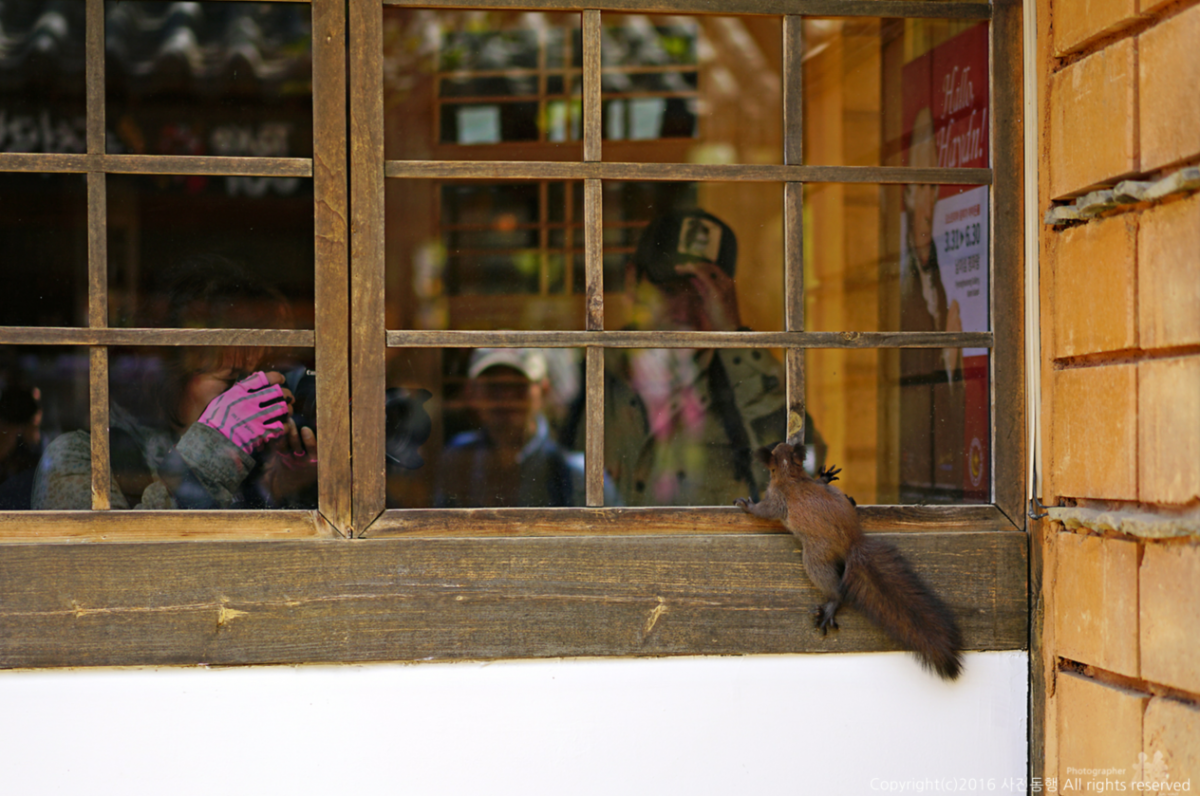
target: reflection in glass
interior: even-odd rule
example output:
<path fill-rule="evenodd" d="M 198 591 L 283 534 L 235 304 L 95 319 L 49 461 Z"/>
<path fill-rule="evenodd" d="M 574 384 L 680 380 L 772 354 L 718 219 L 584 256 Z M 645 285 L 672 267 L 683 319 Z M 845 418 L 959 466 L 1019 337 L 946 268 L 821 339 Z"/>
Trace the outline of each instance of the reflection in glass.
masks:
<path fill-rule="evenodd" d="M 584 254 L 582 182 L 436 182 L 424 180 L 389 180 L 386 184 L 388 328 L 461 329 L 581 329 L 583 325 Z"/>
<path fill-rule="evenodd" d="M 44 174 L 0 173 L 0 262 L 0 324 L 7 326 L 81 326 L 87 324 L 87 233 L 86 176 L 81 174 Z"/>
<path fill-rule="evenodd" d="M 728 331 L 750 328 L 759 331 L 780 330 L 783 325 L 783 255 L 782 186 L 751 183 L 718 184 L 653 182 L 641 183 L 605 182 L 604 191 L 605 328 L 613 329 Z"/>
<path fill-rule="evenodd" d="M 312 328 L 314 311 L 314 229 L 311 180 L 230 177 L 113 175 L 108 175 L 108 231 L 109 323 L 115 327 L 179 327 L 183 324 L 172 306 L 172 292 L 184 273 L 234 268 L 246 271 L 255 286 L 229 293 L 228 303 L 188 322 L 200 328 Z"/>
<path fill-rule="evenodd" d="M 86 151 L 85 48 L 85 4 L 47 0 L 0 1 L 0 152 L 82 153 Z"/>
<path fill-rule="evenodd" d="M 110 351 L 110 452 L 112 471 L 111 505 L 115 509 L 211 509 L 316 508 L 317 436 L 314 420 L 301 421 L 307 430 L 297 428 L 290 415 L 301 416 L 303 400 L 287 400 L 312 363 L 312 352 L 248 347 L 196 348 L 195 347 Z M 88 432 L 80 430 L 57 437 L 44 451 L 33 482 L 32 505 L 34 509 L 85 510 L 91 507 L 91 444 Z M 187 312 L 204 312 L 201 304 Z"/>
<path fill-rule="evenodd" d="M 775 352 L 755 349 L 673 349 L 611 350 L 606 353 L 605 434 L 605 468 L 614 485 L 619 502 L 628 505 L 729 505 L 740 496 L 760 497 L 768 482 L 768 473 L 752 454 L 757 448 L 783 440 L 786 435 L 786 398 L 782 365 Z M 810 430 L 809 439 L 814 466 L 821 466 L 819 436 Z"/>
<path fill-rule="evenodd" d="M 850 165 L 982 167 L 988 166 L 989 47 L 987 22 L 975 20 L 883 19 L 830 19 L 806 18 L 804 22 L 804 162 L 816 165 Z M 924 136 L 937 144 L 926 153 L 913 152 Z"/>
<path fill-rule="evenodd" d="M 311 9 L 307 3 L 141 2 L 106 2 L 105 40 L 107 149 L 108 153 L 282 157 L 312 157 L 312 84 Z"/>
<path fill-rule="evenodd" d="M 778 163 L 782 161 L 781 23 L 778 17 L 602 15 L 602 126 L 604 160 L 721 163 Z"/>
<path fill-rule="evenodd" d="M 842 467 L 840 487 L 860 503 L 981 503 L 990 501 L 990 463 L 989 364 L 986 350 L 934 349 L 838 350 L 807 350 L 807 407 L 827 447 L 827 461 Z"/>
<path fill-rule="evenodd" d="M 570 437 L 582 420 L 582 352 L 571 349 L 467 349 L 435 350 L 389 349 L 387 442 L 388 506 L 394 508 L 439 507 L 556 507 L 585 505 L 584 454 Z"/>
<path fill-rule="evenodd" d="M 85 434 L 89 424 L 89 355 L 86 349 L 77 348 L 0 346 L 0 511 L 28 510 L 32 507 L 33 489 L 37 466 L 47 445 L 64 435 Z"/>
<path fill-rule="evenodd" d="M 577 159 L 582 131 L 581 31 L 579 15 L 526 12 L 413 10 L 392 7 L 384 9 L 385 156 L 390 159 L 461 158 L 484 157 L 471 151 L 490 145 L 527 145 L 537 152 L 532 159 Z M 527 157 L 508 148 L 504 157 Z"/>
<path fill-rule="evenodd" d="M 806 330 L 813 331 L 902 331 L 972 332 L 989 330 L 989 192 L 987 186 L 806 184 L 804 204 Z"/>

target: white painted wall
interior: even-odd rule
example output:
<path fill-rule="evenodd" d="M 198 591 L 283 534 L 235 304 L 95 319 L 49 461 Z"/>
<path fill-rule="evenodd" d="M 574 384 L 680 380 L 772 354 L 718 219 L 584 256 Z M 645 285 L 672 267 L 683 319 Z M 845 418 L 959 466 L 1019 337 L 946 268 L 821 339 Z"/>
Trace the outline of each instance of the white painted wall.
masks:
<path fill-rule="evenodd" d="M 1013 793 L 1026 768 L 1026 653 L 970 653 L 961 681 L 948 685 L 924 671 L 906 654 L 540 661 L 450 664 L 0 672 L 0 793 L 141 796 L 320 794 L 485 794 L 489 796 L 558 794 L 682 795 L 865 794 L 905 790 Z"/>

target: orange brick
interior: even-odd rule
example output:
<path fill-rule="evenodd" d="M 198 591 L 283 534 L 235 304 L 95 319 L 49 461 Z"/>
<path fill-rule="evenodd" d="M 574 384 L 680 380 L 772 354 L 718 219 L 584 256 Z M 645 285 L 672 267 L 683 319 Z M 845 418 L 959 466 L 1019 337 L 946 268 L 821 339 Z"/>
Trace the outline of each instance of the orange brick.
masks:
<path fill-rule="evenodd" d="M 1048 465 L 1057 494 L 1072 497 L 1131 500 L 1137 499 L 1137 370 L 1135 365 L 1111 365 L 1055 371 L 1051 437 L 1051 461 Z"/>
<path fill-rule="evenodd" d="M 1128 770 L 1142 751 L 1142 734 L 1143 714 L 1148 697 L 1126 690 L 1104 685 L 1072 673 L 1060 672 L 1057 677 L 1058 792 L 1088 792 L 1087 783 L 1116 778 L 1102 774 L 1087 775 L 1079 770 L 1116 768 Z M 1068 788 L 1064 786 L 1068 781 L 1079 786 Z"/>
<path fill-rule="evenodd" d="M 1195 792 L 1200 786 L 1200 711 L 1179 702 L 1163 698 L 1155 698 L 1150 701 L 1144 716 L 1143 737 L 1144 750 L 1150 770 L 1143 770 L 1143 776 L 1158 773 L 1158 777 L 1145 777 L 1151 781 L 1164 781 L 1181 786 L 1190 783 L 1189 791 Z M 1162 788 L 1163 793 L 1178 792 Z"/>
<path fill-rule="evenodd" d="M 1140 572 L 1140 652 L 1142 677 L 1147 680 L 1200 694 L 1200 547 L 1193 545 L 1151 543 L 1146 546 Z"/>
<path fill-rule="evenodd" d="M 1166 20 L 1138 37 L 1139 63 L 1139 106 L 1142 168 L 1149 171 L 1200 153 L 1200 28 L 1200 5 Z"/>
<path fill-rule="evenodd" d="M 1058 533 L 1057 538 L 1056 595 L 1055 609 L 1056 629 L 1056 654 L 1067 659 L 1095 665 L 1108 670 L 1133 677 L 1138 676 L 1138 551 L 1136 542 L 1070 533 Z"/>
<path fill-rule="evenodd" d="M 1137 346 L 1137 314 L 1135 281 L 1138 223 L 1133 213 L 1069 229 L 1062 233 L 1055 249 L 1054 271 L 1055 291 L 1061 302 L 1052 315 L 1055 332 L 1055 356 L 1060 357 L 1133 348 Z"/>
<path fill-rule="evenodd" d="M 1138 417 L 1139 459 L 1138 478 L 1140 499 L 1146 503 L 1185 504 L 1200 496 L 1200 356 L 1189 356 L 1143 362 L 1138 365 Z"/>
<path fill-rule="evenodd" d="M 1134 40 L 1128 39 L 1112 45 L 1065 68 L 1051 77 L 1050 84 L 1050 187 L 1052 198 L 1061 198 L 1080 193 L 1093 186 L 1113 182 L 1138 170 L 1135 103 L 1136 67 Z"/>
<path fill-rule="evenodd" d="M 1055 0 L 1053 7 L 1053 34 L 1055 53 L 1059 55 L 1068 53 L 1104 35 L 1115 31 L 1138 19 L 1138 0 Z"/>
<path fill-rule="evenodd" d="M 1200 193 L 1186 200 L 1164 204 L 1145 213 L 1140 224 L 1138 242 L 1138 310 L 1140 343 L 1143 348 L 1165 347 L 1200 343 Z"/>

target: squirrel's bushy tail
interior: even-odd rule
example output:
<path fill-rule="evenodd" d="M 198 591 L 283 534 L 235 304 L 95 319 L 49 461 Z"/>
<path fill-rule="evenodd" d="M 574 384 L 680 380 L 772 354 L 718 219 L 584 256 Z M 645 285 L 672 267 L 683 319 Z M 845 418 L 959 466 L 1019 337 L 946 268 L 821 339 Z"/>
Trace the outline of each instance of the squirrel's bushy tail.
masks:
<path fill-rule="evenodd" d="M 905 648 L 917 653 L 924 664 L 946 679 L 955 680 L 961 672 L 962 636 L 951 611 L 914 573 L 897 550 L 888 543 L 867 537 L 862 544 L 853 547 L 847 559 L 843 581 L 846 599 Z"/>

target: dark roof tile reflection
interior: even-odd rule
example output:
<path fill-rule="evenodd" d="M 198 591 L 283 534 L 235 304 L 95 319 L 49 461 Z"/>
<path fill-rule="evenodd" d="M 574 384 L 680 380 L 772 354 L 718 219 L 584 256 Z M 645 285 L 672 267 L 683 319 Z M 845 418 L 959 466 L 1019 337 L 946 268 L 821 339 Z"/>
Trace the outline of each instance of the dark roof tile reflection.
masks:
<path fill-rule="evenodd" d="M 169 92 L 202 94 L 253 93 L 271 96 L 311 92 L 311 13 L 309 4 L 200 2 L 111 2 L 106 4 L 106 64 L 108 92 L 138 94 Z M 0 91 L 57 82 L 63 89 L 81 91 L 85 64 L 84 42 L 85 4 L 76 0 L 0 0 Z"/>

